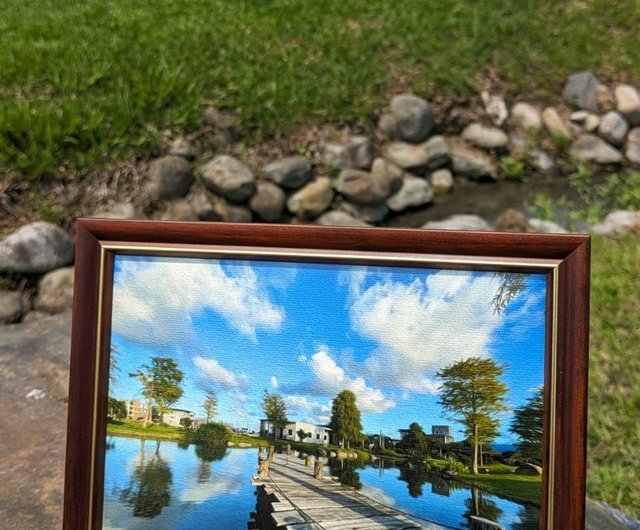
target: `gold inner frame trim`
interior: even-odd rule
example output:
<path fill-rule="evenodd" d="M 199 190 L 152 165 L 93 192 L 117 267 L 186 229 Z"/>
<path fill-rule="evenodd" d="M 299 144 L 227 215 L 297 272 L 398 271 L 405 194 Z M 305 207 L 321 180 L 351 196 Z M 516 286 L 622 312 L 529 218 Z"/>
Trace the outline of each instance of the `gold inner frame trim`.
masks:
<path fill-rule="evenodd" d="M 455 265 L 518 269 L 535 269 L 551 272 L 552 282 L 552 314 L 550 364 L 550 410 L 548 438 L 549 442 L 549 460 L 546 467 L 547 481 L 547 530 L 553 530 L 555 456 L 557 389 L 557 347 L 558 335 L 557 322 L 559 266 L 562 260 L 526 258 L 517 259 L 509 258 L 495 258 L 453 257 L 445 255 L 384 252 L 328 250 L 322 251 L 276 247 L 259 247 L 253 248 L 216 245 L 196 245 L 164 244 L 152 245 L 110 242 L 101 243 L 100 252 L 98 286 L 98 312 L 96 322 L 95 366 L 93 410 L 92 417 L 92 438 L 91 442 L 88 529 L 94 528 L 95 470 L 98 419 L 97 414 L 100 373 L 101 346 L 103 337 L 102 330 L 106 256 L 107 252 L 126 255 L 146 255 L 150 256 L 180 254 L 180 258 L 199 257 L 208 257 L 216 259 L 231 259 L 242 257 L 258 259 L 275 258 L 279 261 L 298 259 L 309 261 L 317 260 L 337 262 L 366 262 L 405 266 L 413 264 L 423 266 L 434 265 L 438 266 Z"/>

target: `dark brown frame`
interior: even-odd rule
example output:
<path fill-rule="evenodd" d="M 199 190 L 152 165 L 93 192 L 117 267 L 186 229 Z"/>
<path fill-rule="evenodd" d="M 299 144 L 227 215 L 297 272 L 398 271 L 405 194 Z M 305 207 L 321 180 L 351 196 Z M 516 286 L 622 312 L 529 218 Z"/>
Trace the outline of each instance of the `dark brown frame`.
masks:
<path fill-rule="evenodd" d="M 185 255 L 210 246 L 267 251 L 284 250 L 314 253 L 308 260 L 318 261 L 317 254 L 366 253 L 379 255 L 393 264 L 394 257 L 400 254 L 421 258 L 434 255 L 451 262 L 447 268 L 510 269 L 525 271 L 534 262 L 548 264 L 547 329 L 547 351 L 545 359 L 545 431 L 544 462 L 553 456 L 553 474 L 544 473 L 541 528 L 575 530 L 584 529 L 585 496 L 590 238 L 584 235 L 515 234 L 511 233 L 437 231 L 404 229 L 348 228 L 306 226 L 79 219 L 76 228 L 76 262 L 71 354 L 71 365 L 63 529 L 68 530 L 101 529 L 102 492 L 106 426 L 105 418 L 109 359 L 111 284 L 115 251 L 107 248 L 119 245 L 121 253 L 162 255 L 168 245 Z M 549 368 L 552 352 L 556 361 L 553 369 Z M 145 250 L 121 249 L 126 246 L 141 247 Z M 555 381 L 555 394 L 550 395 L 553 377 Z"/>

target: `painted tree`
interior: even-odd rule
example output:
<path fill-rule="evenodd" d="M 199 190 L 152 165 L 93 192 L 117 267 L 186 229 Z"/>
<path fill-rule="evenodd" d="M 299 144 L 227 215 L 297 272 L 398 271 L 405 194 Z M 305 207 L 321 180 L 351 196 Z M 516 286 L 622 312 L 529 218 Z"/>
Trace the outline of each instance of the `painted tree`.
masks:
<path fill-rule="evenodd" d="M 208 389 L 205 393 L 205 398 L 202 405 L 205 411 L 206 417 L 205 423 L 208 424 L 212 418 L 214 418 L 217 413 L 217 408 L 218 400 L 217 395 L 214 389 Z"/>
<path fill-rule="evenodd" d="M 456 420 L 463 425 L 467 438 L 473 447 L 472 473 L 478 474 L 478 455 L 479 447 L 482 443 L 486 443 L 487 436 L 496 431 L 499 425 L 496 414 L 507 409 L 504 403 L 504 397 L 507 391 L 506 385 L 499 380 L 505 368 L 492 360 L 473 357 L 455 363 L 438 372 L 437 376 L 441 381 L 441 387 L 439 403 L 447 410 L 455 414 Z"/>
<path fill-rule="evenodd" d="M 525 275 L 521 273 L 509 272 L 498 272 L 497 275 L 500 279 L 500 284 L 491 303 L 495 313 L 500 314 L 506 307 L 518 294 L 524 290 L 525 286 Z"/>
<path fill-rule="evenodd" d="M 528 400 L 527 404 L 514 410 L 514 417 L 510 428 L 510 432 L 519 437 L 518 450 L 527 460 L 539 464 L 542 460 L 543 413 L 543 390 L 541 387 L 533 397 Z"/>
<path fill-rule="evenodd" d="M 311 433 L 306 433 L 303 429 L 299 429 L 296 433 L 301 443 L 302 442 L 308 437 L 312 437 Z"/>
<path fill-rule="evenodd" d="M 404 451 L 413 456 L 421 457 L 428 453 L 428 442 L 422 427 L 417 422 L 413 422 L 409 427 L 409 430 L 402 440 L 401 447 Z"/>
<path fill-rule="evenodd" d="M 163 414 L 184 394 L 181 386 L 184 376 L 183 372 L 179 369 L 176 362 L 170 358 L 153 357 L 151 360 L 151 366 L 144 365 L 136 372 L 129 375 L 132 377 L 137 377 L 143 386 L 142 394 L 147 400 L 147 414 L 145 415 L 144 426 L 147 426 L 151 416 L 151 402 L 155 403 L 158 409 L 160 416 L 160 423 L 163 419 Z"/>
<path fill-rule="evenodd" d="M 333 401 L 331 419 L 329 425 L 336 439 L 340 441 L 340 445 L 344 448 L 345 444 L 349 447 L 351 442 L 358 443 L 361 439 L 361 433 L 362 429 L 360 412 L 356 404 L 356 397 L 354 393 L 348 390 L 342 390 Z"/>
<path fill-rule="evenodd" d="M 264 389 L 262 407 L 267 420 L 273 428 L 273 437 L 275 442 L 277 435 L 277 428 L 284 428 L 288 422 L 287 416 L 286 405 L 281 395 L 277 393 L 271 393 Z"/>
<path fill-rule="evenodd" d="M 118 400 L 112 397 L 108 397 L 108 416 L 115 419 L 122 419 L 127 417 L 127 409 L 126 405 L 124 401 Z"/>

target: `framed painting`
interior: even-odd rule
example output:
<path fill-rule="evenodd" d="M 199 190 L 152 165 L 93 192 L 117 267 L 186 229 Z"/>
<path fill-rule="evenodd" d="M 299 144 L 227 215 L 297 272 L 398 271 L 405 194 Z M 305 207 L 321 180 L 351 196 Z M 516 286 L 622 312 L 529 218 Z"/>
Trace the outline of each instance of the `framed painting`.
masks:
<path fill-rule="evenodd" d="M 584 527 L 589 273 L 589 236 L 384 229 L 80 219 L 78 224 L 64 515 L 64 529 L 292 529 L 364 528 L 579 529 Z"/>

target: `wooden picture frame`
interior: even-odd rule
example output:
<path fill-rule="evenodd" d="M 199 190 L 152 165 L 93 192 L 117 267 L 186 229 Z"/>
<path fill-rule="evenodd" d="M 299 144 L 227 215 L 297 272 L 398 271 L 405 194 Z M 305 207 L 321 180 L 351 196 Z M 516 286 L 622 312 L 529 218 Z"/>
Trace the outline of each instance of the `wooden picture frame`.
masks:
<path fill-rule="evenodd" d="M 306 226 L 79 219 L 76 228 L 76 260 L 64 512 L 64 530 L 102 529 L 104 491 L 106 428 L 112 313 L 114 262 L 118 256 L 149 256 L 178 258 L 207 257 L 231 260 L 262 260 L 280 262 L 336 264 L 340 265 L 369 264 L 393 267 L 436 268 L 440 270 L 542 274 L 546 280 L 544 358 L 544 393 L 543 464 L 540 528 L 574 530 L 584 528 L 585 492 L 590 238 L 585 235 L 561 235 L 439 231 L 404 229 L 350 228 Z"/>

